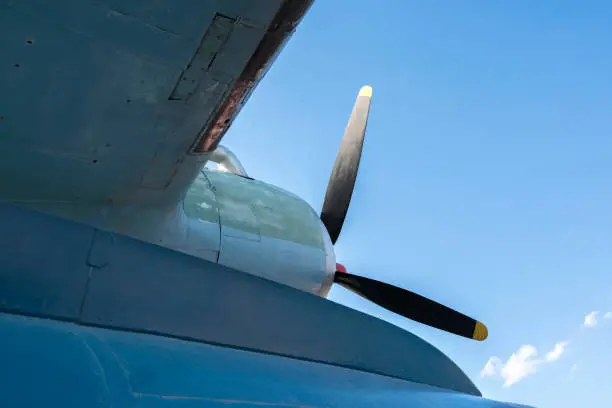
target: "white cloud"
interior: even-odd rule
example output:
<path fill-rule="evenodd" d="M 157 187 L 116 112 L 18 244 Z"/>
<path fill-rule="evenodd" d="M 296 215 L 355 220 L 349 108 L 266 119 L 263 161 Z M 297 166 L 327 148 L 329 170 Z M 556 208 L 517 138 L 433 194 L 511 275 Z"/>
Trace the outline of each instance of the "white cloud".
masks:
<path fill-rule="evenodd" d="M 491 357 L 487 362 L 479 374 L 483 377 L 496 375 L 500 369 L 503 365 L 503 364 L 499 358 L 495 357 Z"/>
<path fill-rule="evenodd" d="M 604 319 L 612 319 L 612 311 L 608 311 L 610 312 L 606 312 L 604 315 Z"/>
<path fill-rule="evenodd" d="M 550 362 L 558 360 L 564 352 L 565 348 L 569 343 L 568 341 L 562 341 L 564 342 L 560 342 L 555 345 L 554 349 L 547 353 L 545 356 L 546 361 Z"/>
<path fill-rule="evenodd" d="M 585 316 L 583 325 L 586 327 L 592 327 L 596 326 L 598 322 L 597 320 L 597 316 L 599 313 L 599 311 L 592 311 Z"/>
<path fill-rule="evenodd" d="M 529 344 L 523 345 L 515 352 L 510 356 L 505 364 L 497 357 L 491 357 L 482 369 L 480 374 L 482 377 L 499 375 L 504 381 L 503 387 L 509 387 L 528 376 L 536 373 L 539 365 L 545 363 L 550 363 L 559 359 L 570 342 L 564 341 L 556 344 L 553 349 L 546 354 L 544 359 L 537 359 L 538 352 L 534 346 Z"/>
<path fill-rule="evenodd" d="M 518 351 L 512 354 L 504 366 L 501 371 L 501 377 L 505 380 L 504 387 L 508 387 L 519 381 L 525 377 L 536 372 L 539 362 L 535 358 L 537 355 L 537 351 L 535 347 L 531 345 L 522 345 Z"/>

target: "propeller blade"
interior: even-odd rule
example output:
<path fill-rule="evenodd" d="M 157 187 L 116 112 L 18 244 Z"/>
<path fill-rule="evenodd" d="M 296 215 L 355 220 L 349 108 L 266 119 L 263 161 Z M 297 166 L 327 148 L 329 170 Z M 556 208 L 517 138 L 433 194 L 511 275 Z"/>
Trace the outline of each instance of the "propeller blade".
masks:
<path fill-rule="evenodd" d="M 450 308 L 410 291 L 382 282 L 353 274 L 341 272 L 335 272 L 334 282 L 359 295 L 393 312 L 423 324 L 461 336 L 480 341 L 485 340 L 489 334 L 485 325 L 480 322 Z"/>
<path fill-rule="evenodd" d="M 330 236 L 332 243 L 336 242 L 339 236 L 347 213 L 357 176 L 370 107 L 372 94 L 372 87 L 365 86 L 360 89 L 341 143 L 328 184 L 321 214 L 321 219 Z"/>

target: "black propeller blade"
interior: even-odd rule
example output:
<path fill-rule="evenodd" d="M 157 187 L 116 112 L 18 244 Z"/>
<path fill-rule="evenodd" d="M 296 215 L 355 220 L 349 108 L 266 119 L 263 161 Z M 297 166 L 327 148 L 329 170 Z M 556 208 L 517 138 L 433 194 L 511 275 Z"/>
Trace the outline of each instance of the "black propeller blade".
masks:
<path fill-rule="evenodd" d="M 395 313 L 416 321 L 454 334 L 481 341 L 487 338 L 488 334 L 487 328 L 481 323 L 465 315 L 420 295 L 392 285 L 357 275 L 348 274 L 339 263 L 340 270 L 334 274 L 334 282 L 375 303 Z M 361 156 L 372 96 L 372 87 L 364 86 L 360 91 L 354 106 L 337 155 L 327 189 L 320 218 L 328 231 L 331 241 L 335 244 L 340 234 L 348 209 L 354 188 Z"/>
<path fill-rule="evenodd" d="M 474 319 L 434 301 L 415 293 L 383 282 L 352 274 L 341 272 L 335 272 L 334 282 L 359 295 L 393 312 L 418 322 L 461 336 L 480 341 L 485 340 L 489 334 L 485 325 Z"/>
<path fill-rule="evenodd" d="M 336 242 L 341 231 L 348 209 L 353 191 L 358 171 L 372 95 L 372 87 L 364 86 L 360 90 L 343 137 L 328 184 L 320 218 L 328 231 L 332 242 Z"/>

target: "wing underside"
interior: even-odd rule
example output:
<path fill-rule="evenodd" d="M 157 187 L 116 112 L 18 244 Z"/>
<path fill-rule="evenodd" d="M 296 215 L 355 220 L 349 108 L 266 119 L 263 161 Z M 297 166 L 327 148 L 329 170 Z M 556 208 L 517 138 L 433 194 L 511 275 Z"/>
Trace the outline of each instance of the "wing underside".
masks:
<path fill-rule="evenodd" d="M 310 5 L 313 0 L 181 0 L 108 0 L 86 1 L 54 0 L 0 0 L 0 179 L 0 201 L 39 201 L 124 203 L 153 205 L 173 203 L 180 199 L 211 151 L 215 148 L 236 115 Z"/>

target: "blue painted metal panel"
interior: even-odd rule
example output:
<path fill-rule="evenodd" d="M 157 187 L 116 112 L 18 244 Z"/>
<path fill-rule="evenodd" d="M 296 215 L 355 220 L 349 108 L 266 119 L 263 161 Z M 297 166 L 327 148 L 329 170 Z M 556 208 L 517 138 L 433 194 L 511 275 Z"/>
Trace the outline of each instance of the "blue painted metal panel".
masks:
<path fill-rule="evenodd" d="M 0 310 L 70 320 L 78 323 L 152 333 L 258 351 L 357 369 L 478 395 L 478 390 L 459 368 L 436 348 L 414 335 L 388 323 L 319 297 L 273 282 L 161 247 L 4 204 L 0 204 L 0 242 L 4 243 L 0 260 Z"/>
<path fill-rule="evenodd" d="M 323 364 L 143 334 L 131 333 L 79 326 L 75 324 L 0 313 L 0 404 L 3 408 L 56 406 L 64 408 L 101 407 L 125 408 L 216 407 L 245 407 L 264 406 L 287 407 L 348 407 L 355 408 L 378 407 L 445 408 L 501 408 L 514 406 L 420 384 Z"/>
<path fill-rule="evenodd" d="M 59 219 L 13 206 L 0 205 L 0 308 L 18 312 L 73 320 L 79 318 L 91 267 L 88 263 L 89 250 L 94 236 L 94 229 L 75 223 L 68 223 Z"/>

